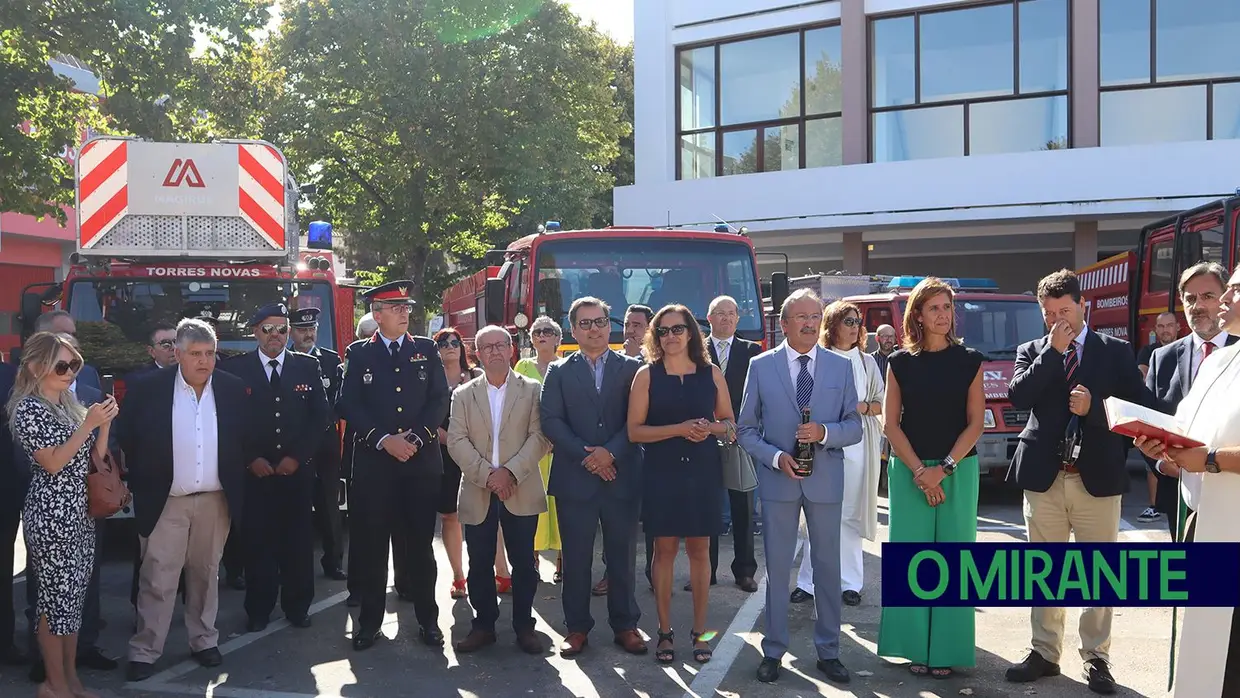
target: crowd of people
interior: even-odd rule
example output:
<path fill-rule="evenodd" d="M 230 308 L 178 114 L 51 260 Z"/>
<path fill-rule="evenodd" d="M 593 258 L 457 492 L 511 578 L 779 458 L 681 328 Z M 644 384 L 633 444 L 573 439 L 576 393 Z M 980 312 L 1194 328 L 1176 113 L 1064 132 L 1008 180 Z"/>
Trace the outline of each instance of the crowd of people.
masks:
<path fill-rule="evenodd" d="M 469 600 L 474 617 L 454 649 L 473 653 L 497 642 L 498 595 L 508 594 L 515 644 L 530 655 L 547 651 L 532 614 L 542 551 L 556 551 L 553 583 L 562 584 L 563 658 L 586 653 L 594 625 L 590 597 L 605 595 L 612 640 L 628 654 L 647 655 L 636 591 L 636 544 L 645 534 L 646 576 L 655 598 L 654 660 L 672 663 L 680 647 L 671 619 L 673 569 L 683 539 L 693 603 L 687 650 L 699 665 L 713 658 L 706 617 L 719 563 L 718 537 L 733 534 L 735 585 L 757 592 L 754 535 L 761 528 L 767 583 L 759 681 L 776 682 L 789 646 L 788 604 L 814 601 L 816 667 L 830 682 L 850 682 L 839 652 L 843 605 L 858 606 L 865 586 L 862 542 L 878 538 L 878 484 L 886 461 L 891 542 L 971 542 L 976 539 L 979 477 L 975 445 L 984 428 L 983 357 L 957 336 L 953 287 L 931 276 L 911 291 L 901 328 L 874 328 L 878 347 L 871 353 L 858 306 L 796 290 L 777 310 L 784 341 L 769 351 L 734 334 L 741 308 L 726 295 L 710 302 L 706 329 L 685 305 L 626 307 L 624 349 L 609 348 L 613 309 L 596 297 L 577 298 L 566 315 L 576 351 L 560 358 L 564 327 L 542 316 L 528 326 L 532 355 L 515 362 L 515 337 L 498 325 L 476 331 L 472 351 L 453 327 L 426 338 L 409 334 L 409 284 L 396 281 L 365 291 L 368 312 L 343 357 L 316 344 L 317 310 L 265 305 L 249 319 L 256 345 L 250 352 L 217 361 L 216 333 L 208 317 L 152 329 L 149 367 L 126 377 L 123 409 L 82 356 L 67 312 L 45 314 L 16 366 L 0 366 L 11 445 L 1 530 L 9 564 L 20 519 L 27 543 L 31 675 L 42 698 L 88 697 L 76 667 L 115 668 L 118 662 L 95 646 L 99 624 L 98 557 L 102 522 L 89 515 L 87 477 L 92 457 L 110 453 L 125 465 L 138 534 L 127 678 L 136 682 L 154 675 L 179 595 L 194 659 L 208 668 L 222 664 L 216 624 L 222 566 L 226 584 L 244 589 L 248 632 L 265 630 L 277 605 L 293 628 L 311 626 L 316 530 L 324 575 L 348 581 L 357 652 L 381 641 L 390 558 L 398 599 L 412 603 L 422 644 L 443 646 L 433 539 L 439 527 L 451 569 L 451 598 Z M 1144 378 L 1129 344 L 1087 329 L 1079 279 L 1067 269 L 1045 277 L 1036 290 L 1049 333 L 1019 348 L 1009 394 L 1014 407 L 1031 411 L 1008 476 L 1023 488 L 1026 525 L 1032 543 L 1117 541 L 1121 496 L 1129 487 L 1124 439 L 1110 431 L 1101 402 L 1111 395 L 1182 416 L 1206 449 L 1176 449 L 1138 438 L 1161 483 L 1178 480 L 1182 501 L 1171 531 L 1188 540 L 1234 540 L 1223 487 L 1202 488 L 1216 472 L 1240 472 L 1236 411 L 1226 392 L 1239 386 L 1240 276 L 1205 262 L 1185 271 L 1178 287 L 1193 334 L 1153 351 Z M 906 659 L 910 673 L 938 679 L 975 665 L 975 612 L 968 608 L 882 608 L 877 654 Z M 1194 687 L 1240 691 L 1227 643 L 1240 620 L 1189 611 L 1180 662 Z M 1064 610 L 1036 607 L 1031 614 L 1031 652 L 1006 672 L 1008 681 L 1028 682 L 1060 673 Z M 1095 693 L 1115 692 L 1109 661 L 1111 608 L 1089 608 L 1079 621 L 1084 678 Z M 30 661 L 13 641 L 13 607 L 0 607 L 0 661 Z M 340 471 L 351 473 L 347 563 L 336 501 Z M 600 529 L 605 576 L 591 579 Z M 803 558 L 794 591 L 788 592 L 798 546 Z"/>

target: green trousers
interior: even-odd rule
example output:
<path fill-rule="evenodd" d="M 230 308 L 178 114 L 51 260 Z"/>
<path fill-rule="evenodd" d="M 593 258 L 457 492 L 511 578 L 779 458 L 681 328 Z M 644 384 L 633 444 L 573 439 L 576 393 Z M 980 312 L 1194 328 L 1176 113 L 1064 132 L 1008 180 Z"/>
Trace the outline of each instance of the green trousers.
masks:
<path fill-rule="evenodd" d="M 978 457 L 971 456 L 961 461 L 954 472 L 941 482 L 946 500 L 936 508 L 928 505 L 925 495 L 917 486 L 908 467 L 893 454 L 889 460 L 888 482 L 889 506 L 889 541 L 896 542 L 976 542 L 979 481 Z M 975 608 L 970 608 L 882 607 L 877 654 L 884 657 L 899 657 L 934 668 L 967 668 L 976 666 L 975 641 Z M 926 466 L 936 465 L 938 461 L 923 461 Z"/>

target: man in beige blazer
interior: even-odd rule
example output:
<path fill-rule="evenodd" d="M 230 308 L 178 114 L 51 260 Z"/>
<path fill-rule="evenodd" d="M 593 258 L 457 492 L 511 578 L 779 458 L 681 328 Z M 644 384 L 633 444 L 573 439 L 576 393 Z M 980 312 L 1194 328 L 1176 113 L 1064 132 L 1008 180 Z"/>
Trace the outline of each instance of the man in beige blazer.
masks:
<path fill-rule="evenodd" d="M 486 374 L 461 385 L 453 394 L 446 447 L 463 472 L 457 513 L 463 526 L 469 561 L 467 588 L 475 615 L 469 635 L 454 645 L 457 652 L 472 652 L 494 643 L 498 608 L 494 568 L 498 531 L 502 524 L 506 552 L 512 571 L 512 621 L 518 647 L 529 654 L 542 654 L 543 642 L 534 631 L 532 607 L 538 580 L 534 544 L 538 516 L 548 509 L 538 462 L 552 447 L 541 431 L 539 404 L 541 384 L 511 370 L 512 340 L 506 329 L 488 325 L 475 335 L 475 349 Z"/>

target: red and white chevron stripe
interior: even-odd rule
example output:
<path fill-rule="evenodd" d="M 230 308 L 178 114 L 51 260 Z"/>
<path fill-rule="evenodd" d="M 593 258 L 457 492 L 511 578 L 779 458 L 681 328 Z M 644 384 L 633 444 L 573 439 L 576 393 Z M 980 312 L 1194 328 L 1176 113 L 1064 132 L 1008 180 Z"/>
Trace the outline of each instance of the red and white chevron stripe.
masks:
<path fill-rule="evenodd" d="M 1103 288 L 1114 285 L 1128 283 L 1128 273 L 1129 265 L 1126 260 L 1118 263 L 1086 272 L 1081 276 L 1081 286 L 1083 291 L 1089 291 Z"/>
<path fill-rule="evenodd" d="M 99 140 L 87 143 L 82 149 L 79 158 L 79 190 L 78 215 L 80 230 L 80 243 L 83 248 L 90 248 L 128 212 L 128 153 L 127 142 L 123 140 Z"/>
<path fill-rule="evenodd" d="M 257 143 L 238 144 L 239 190 L 239 214 L 272 245 L 277 248 L 284 248 L 286 242 L 285 227 L 285 193 L 284 188 L 285 162 L 279 152 L 269 145 Z"/>

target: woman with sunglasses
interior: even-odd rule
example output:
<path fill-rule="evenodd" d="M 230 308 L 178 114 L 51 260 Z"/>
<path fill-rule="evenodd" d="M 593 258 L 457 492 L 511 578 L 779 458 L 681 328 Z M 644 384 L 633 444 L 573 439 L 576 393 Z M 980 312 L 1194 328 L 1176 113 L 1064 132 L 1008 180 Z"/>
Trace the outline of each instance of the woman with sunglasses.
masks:
<path fill-rule="evenodd" d="M 438 510 L 441 516 L 441 534 L 453 573 L 451 599 L 462 599 L 467 597 L 466 578 L 462 560 L 463 534 L 457 513 L 457 504 L 462 478 L 462 471 L 449 454 L 446 444 L 450 415 L 446 415 L 438 431 L 438 439 L 443 460 L 443 472 Z M 463 384 L 484 373 L 470 361 L 460 333 L 455 328 L 447 327 L 437 331 L 433 337 L 438 349 L 450 391 L 454 391 Z M 511 589 L 511 581 L 503 548 L 501 531 L 495 559 L 497 589 L 498 593 L 505 593 Z"/>
<path fill-rule="evenodd" d="M 860 605 L 863 583 L 863 557 L 862 539 L 874 541 L 877 535 L 878 485 L 881 467 L 880 448 L 883 430 L 881 418 L 884 395 L 884 381 L 874 358 L 865 352 L 867 336 L 858 306 L 850 302 L 836 301 L 824 308 L 820 343 L 824 348 L 850 361 L 859 398 L 857 409 L 862 418 L 863 440 L 844 449 L 844 488 L 842 504 L 841 549 L 841 582 L 843 603 L 854 606 Z M 797 588 L 810 594 L 814 593 L 808 539 L 803 550 Z"/>
<path fill-rule="evenodd" d="M 655 314 L 645 340 L 646 365 L 639 369 L 632 384 L 628 416 L 628 431 L 631 442 L 644 445 L 642 518 L 646 533 L 654 538 L 654 559 L 651 572 L 659 623 L 655 659 L 661 663 L 674 662 L 674 633 L 669 621 L 674 561 L 683 537 L 690 564 L 690 579 L 693 601 L 693 627 L 691 632 L 694 660 L 703 664 L 713 656 L 705 626 L 710 590 L 710 537 L 722 533 L 722 461 L 717 439 L 735 440 L 734 416 L 724 374 L 709 359 L 701 330 L 689 308 L 669 304 Z"/>
<path fill-rule="evenodd" d="M 39 698 L 83 698 L 95 695 L 85 690 L 76 672 L 77 634 L 80 628 L 85 595 L 95 561 L 95 521 L 89 516 L 87 504 L 87 480 L 92 448 L 105 455 L 111 423 L 118 413 L 117 402 L 110 396 L 86 410 L 69 390 L 84 362 L 69 336 L 39 331 L 25 343 L 18 375 L 7 408 L 12 432 L 32 462 L 32 477 L 23 512 L 23 524 L 30 561 L 39 581 L 36 605 L 37 635 L 47 677 L 38 690 Z"/>
<path fill-rule="evenodd" d="M 542 383 L 549 365 L 558 358 L 557 351 L 562 339 L 562 330 L 556 322 L 547 316 L 538 316 L 530 326 L 530 334 L 536 357 L 520 359 L 514 367 L 515 372 Z M 558 585 L 562 580 L 562 561 L 561 546 L 554 497 L 547 495 L 547 511 L 539 515 L 538 524 L 535 538 L 535 551 L 557 550 L 556 570 L 553 582 Z M 545 489 L 549 484 L 552 455 L 549 451 L 540 461 L 539 466 Z"/>

